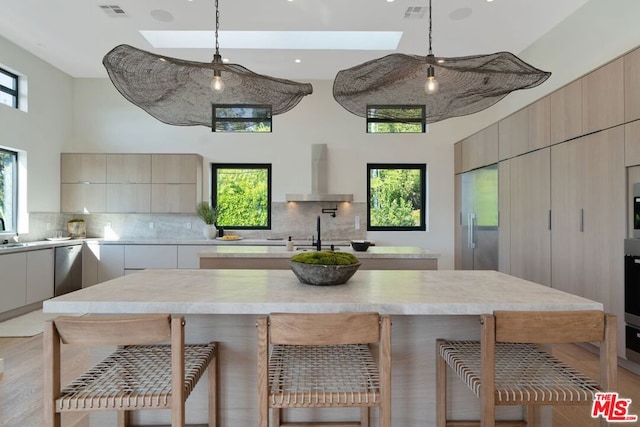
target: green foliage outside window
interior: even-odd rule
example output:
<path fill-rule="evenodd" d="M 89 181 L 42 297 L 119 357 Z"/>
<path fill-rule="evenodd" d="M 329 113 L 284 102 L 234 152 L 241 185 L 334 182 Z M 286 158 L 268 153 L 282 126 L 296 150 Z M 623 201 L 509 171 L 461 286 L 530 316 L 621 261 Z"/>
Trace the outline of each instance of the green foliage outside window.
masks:
<path fill-rule="evenodd" d="M 17 171 L 17 154 L 11 151 L 0 149 L 0 218 L 3 218 L 7 230 L 15 230 L 16 196 L 15 179 Z"/>
<path fill-rule="evenodd" d="M 238 229 L 247 228 L 270 228 L 270 165 L 213 165 L 214 181 L 214 203 L 218 209 L 217 225 L 221 227 Z"/>
<path fill-rule="evenodd" d="M 405 229 L 425 229 L 425 175 L 426 169 L 425 165 L 369 165 L 369 229 L 392 229 L 396 230 Z"/>

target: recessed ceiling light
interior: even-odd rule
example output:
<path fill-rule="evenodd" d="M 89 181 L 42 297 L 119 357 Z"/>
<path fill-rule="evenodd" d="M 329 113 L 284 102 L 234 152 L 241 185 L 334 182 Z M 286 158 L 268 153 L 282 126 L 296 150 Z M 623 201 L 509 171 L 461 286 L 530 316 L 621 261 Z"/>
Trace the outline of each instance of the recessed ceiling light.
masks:
<path fill-rule="evenodd" d="M 395 1 L 393 0 L 386 0 L 388 2 L 390 3 Z"/>
<path fill-rule="evenodd" d="M 325 50 L 396 50 L 403 33 L 399 31 L 219 31 L 219 44 L 224 49 L 266 49 Z M 140 30 L 141 35 L 155 48 L 192 48 L 211 49 L 214 45 L 214 31 L 180 31 Z"/>
<path fill-rule="evenodd" d="M 301 63 L 302 62 L 301 59 L 297 58 L 293 61 L 296 63 Z"/>

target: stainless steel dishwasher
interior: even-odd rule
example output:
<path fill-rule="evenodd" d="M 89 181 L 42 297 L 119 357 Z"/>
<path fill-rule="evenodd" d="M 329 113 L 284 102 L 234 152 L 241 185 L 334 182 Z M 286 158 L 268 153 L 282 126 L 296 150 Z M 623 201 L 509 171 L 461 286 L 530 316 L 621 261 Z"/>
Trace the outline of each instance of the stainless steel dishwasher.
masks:
<path fill-rule="evenodd" d="M 54 287 L 54 295 L 57 296 L 71 292 L 82 288 L 82 244 L 77 245 L 63 246 L 55 248 L 55 264 Z"/>

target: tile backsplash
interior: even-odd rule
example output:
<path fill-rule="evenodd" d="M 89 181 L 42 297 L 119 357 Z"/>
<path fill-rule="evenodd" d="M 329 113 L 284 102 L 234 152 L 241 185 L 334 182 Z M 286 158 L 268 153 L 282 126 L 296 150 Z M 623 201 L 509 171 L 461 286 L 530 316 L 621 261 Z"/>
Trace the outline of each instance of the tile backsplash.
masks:
<path fill-rule="evenodd" d="M 203 232 L 204 223 L 194 214 L 87 214 L 31 213 L 29 217 L 29 233 L 20 236 L 20 241 L 35 241 L 55 236 L 55 231 L 62 230 L 66 236 L 66 221 L 75 218 L 82 218 L 86 221 L 87 236 L 111 239 L 140 240 L 166 239 L 171 240 L 205 240 Z M 272 230 L 225 230 L 225 232 L 248 238 L 279 238 L 286 239 L 289 235 L 295 240 L 309 240 L 316 235 L 316 226 L 317 216 L 321 217 L 321 233 L 323 241 L 362 239 L 366 238 L 366 202 L 343 202 L 339 203 L 321 202 L 273 202 L 271 216 Z M 322 208 L 338 208 L 335 217 L 328 213 L 322 213 Z M 356 231 L 356 217 L 359 217 L 359 229 Z"/>

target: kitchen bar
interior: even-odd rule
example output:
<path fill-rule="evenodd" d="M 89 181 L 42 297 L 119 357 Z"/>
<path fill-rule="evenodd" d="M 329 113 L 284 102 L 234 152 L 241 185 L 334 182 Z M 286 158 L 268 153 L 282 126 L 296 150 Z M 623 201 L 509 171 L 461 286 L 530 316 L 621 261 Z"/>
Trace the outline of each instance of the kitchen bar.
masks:
<path fill-rule="evenodd" d="M 358 271 L 346 285 L 327 287 L 301 285 L 290 270 L 145 270 L 45 301 L 43 311 L 55 313 L 123 314 L 166 313 L 186 315 L 187 342 L 220 341 L 220 424 L 231 427 L 255 425 L 257 416 L 256 351 L 255 321 L 258 316 L 274 312 L 322 312 L 375 311 L 392 316 L 393 426 L 435 426 L 434 361 L 436 338 L 477 339 L 479 331 L 478 315 L 496 310 L 560 310 L 603 309 L 602 304 L 494 271 Z M 452 386 L 457 418 L 469 418 L 477 413 L 477 403 L 471 394 L 462 387 Z M 202 423 L 206 412 L 204 385 L 196 389 L 188 404 L 187 416 L 190 423 Z M 142 413 L 137 420 L 141 423 L 159 422 Z M 288 414 L 295 419 L 305 419 L 309 412 Z M 514 416 L 514 411 L 500 412 L 501 416 Z M 96 425 L 109 425 L 107 420 Z"/>

